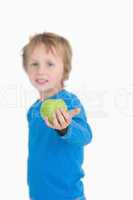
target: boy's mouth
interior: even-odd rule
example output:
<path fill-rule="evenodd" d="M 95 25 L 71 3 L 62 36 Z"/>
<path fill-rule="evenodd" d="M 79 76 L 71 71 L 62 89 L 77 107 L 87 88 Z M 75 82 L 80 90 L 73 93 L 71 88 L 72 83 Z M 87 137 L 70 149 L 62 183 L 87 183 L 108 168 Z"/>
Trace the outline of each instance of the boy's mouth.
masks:
<path fill-rule="evenodd" d="M 36 79 L 36 82 L 39 84 L 44 84 L 48 82 L 48 80 L 42 79 Z"/>

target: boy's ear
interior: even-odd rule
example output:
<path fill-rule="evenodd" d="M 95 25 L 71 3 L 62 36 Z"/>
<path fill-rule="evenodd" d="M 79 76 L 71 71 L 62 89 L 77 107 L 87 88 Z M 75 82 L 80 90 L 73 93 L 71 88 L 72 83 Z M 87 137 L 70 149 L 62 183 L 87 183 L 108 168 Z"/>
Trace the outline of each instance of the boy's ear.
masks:
<path fill-rule="evenodd" d="M 64 72 L 63 77 L 63 83 L 66 79 L 67 81 L 69 77 L 67 73 Z"/>
<path fill-rule="evenodd" d="M 63 74 L 62 81 L 61 83 L 63 84 L 65 79 L 65 74 Z"/>

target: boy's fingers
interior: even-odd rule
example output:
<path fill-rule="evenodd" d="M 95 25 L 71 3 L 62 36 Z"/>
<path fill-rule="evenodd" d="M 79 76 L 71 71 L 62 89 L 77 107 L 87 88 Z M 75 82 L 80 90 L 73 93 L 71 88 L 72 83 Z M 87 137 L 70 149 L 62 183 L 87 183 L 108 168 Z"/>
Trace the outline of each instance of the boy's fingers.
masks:
<path fill-rule="evenodd" d="M 56 113 L 54 113 L 53 116 L 54 120 L 53 118 L 53 123 L 56 128 L 58 128 L 60 126 L 58 118 L 56 117 Z"/>
<path fill-rule="evenodd" d="M 76 109 L 71 110 L 69 113 L 71 117 L 72 117 L 76 115 L 80 112 L 80 108 L 76 108 Z"/>
<path fill-rule="evenodd" d="M 59 123 L 60 125 L 60 126 L 65 123 L 69 123 L 67 122 L 71 121 L 71 118 L 78 114 L 79 114 L 80 110 L 80 108 L 76 108 L 74 109 L 70 111 L 69 110 L 69 115 L 66 115 L 65 111 L 63 112 L 62 110 L 62 114 L 64 114 L 64 118 L 63 115 L 61 119 L 61 116 L 58 120 L 59 115 L 56 119 L 55 113 L 54 116 L 54 122 L 53 120 L 54 125 L 50 123 L 47 117 L 44 118 L 46 123 L 49 127 L 53 128 L 57 127 L 55 128 L 59 127 Z M 63 121 L 61 124 L 62 119 Z"/>
<path fill-rule="evenodd" d="M 67 110 L 61 109 L 60 109 L 64 119 L 66 123 L 70 123 L 71 119 L 71 117 L 69 113 L 70 112 L 65 111 Z"/>

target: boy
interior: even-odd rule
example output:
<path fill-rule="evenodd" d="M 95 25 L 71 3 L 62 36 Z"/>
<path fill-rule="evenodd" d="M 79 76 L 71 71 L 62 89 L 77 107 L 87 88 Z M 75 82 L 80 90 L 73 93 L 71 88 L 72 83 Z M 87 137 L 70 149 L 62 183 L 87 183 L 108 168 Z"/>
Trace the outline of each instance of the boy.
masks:
<path fill-rule="evenodd" d="M 84 188 L 81 180 L 84 176 L 84 172 L 82 168 L 83 160 L 84 146 L 91 142 L 92 136 L 91 128 L 88 123 L 84 109 L 80 101 L 76 95 L 64 89 L 64 81 L 68 79 L 71 69 L 72 49 L 67 39 L 54 33 L 44 32 L 45 33 L 37 34 L 31 38 L 28 44 L 23 47 L 23 52 L 22 56 L 24 69 L 32 85 L 38 90 L 40 97 L 29 109 L 27 115 L 29 131 L 29 139 L 28 148 L 29 152 L 28 157 L 28 176 L 27 180 L 28 182 L 30 199 L 35 200 L 85 200 Z M 40 105 L 47 99 L 63 99 L 67 105 L 68 111 L 60 108 L 54 115 L 54 119 L 52 125 L 47 118 L 43 119 L 40 114 Z"/>

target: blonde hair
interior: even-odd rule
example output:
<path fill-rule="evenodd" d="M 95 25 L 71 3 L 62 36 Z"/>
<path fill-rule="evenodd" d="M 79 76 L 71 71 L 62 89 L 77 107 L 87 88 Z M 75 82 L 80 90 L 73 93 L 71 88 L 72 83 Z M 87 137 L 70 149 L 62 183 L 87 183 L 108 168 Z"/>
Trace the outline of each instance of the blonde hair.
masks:
<path fill-rule="evenodd" d="M 44 44 L 46 48 L 47 49 L 45 50 L 52 51 L 53 54 L 53 48 L 55 49 L 57 53 L 61 56 L 64 66 L 63 81 L 62 85 L 64 86 L 64 81 L 68 79 L 69 77 L 70 72 L 72 67 L 71 68 L 72 53 L 72 49 L 68 40 L 65 38 L 61 36 L 54 33 L 48 32 L 42 32 L 44 33 L 36 34 L 29 38 L 29 42 L 22 48 L 22 57 L 23 67 L 26 72 L 27 70 L 27 64 L 29 56 L 37 45 L 40 44 Z"/>

